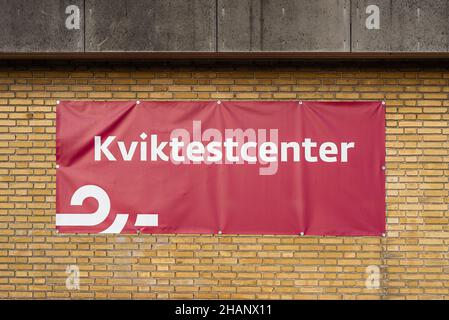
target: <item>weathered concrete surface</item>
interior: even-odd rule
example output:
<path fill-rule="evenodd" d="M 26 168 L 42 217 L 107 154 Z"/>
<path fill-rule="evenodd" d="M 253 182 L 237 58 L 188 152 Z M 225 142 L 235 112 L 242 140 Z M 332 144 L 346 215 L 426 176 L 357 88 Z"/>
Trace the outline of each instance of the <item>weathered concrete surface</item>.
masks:
<path fill-rule="evenodd" d="M 137 1 L 121 0 L 86 0 L 86 51 L 212 51 L 216 50 L 216 2 L 209 0 L 141 0 Z"/>
<path fill-rule="evenodd" d="M 266 53 L 275 52 L 310 53 L 316 52 L 343 53 L 397 52 L 402 53 L 449 53 L 449 0 L 150 0 L 0 0 L 0 53 L 25 54 L 37 53 L 80 52 L 100 53 L 109 52 L 145 52 L 149 53 L 178 52 L 210 53 L 261 52 Z M 368 5 L 377 5 L 380 10 L 380 29 L 368 29 L 365 24 L 369 14 L 365 12 Z M 80 19 L 79 29 L 66 27 L 66 21 L 70 14 L 65 11 L 69 5 L 74 5 L 79 9 Z"/>
<path fill-rule="evenodd" d="M 435 52 L 439 51 L 444 52 L 448 52 L 449 5 L 449 1 L 445 0 L 353 0 L 352 7 L 352 51 L 357 52 L 374 52 L 378 51 L 393 52 Z M 365 23 L 368 16 L 365 9 L 369 5 L 377 5 L 380 10 L 380 30 L 366 28 Z"/>
<path fill-rule="evenodd" d="M 0 0 L 0 52 L 80 52 L 84 51 L 84 34 L 82 22 L 79 29 L 66 29 L 66 20 L 69 15 L 65 13 L 68 6 L 75 5 L 79 8 L 81 23 L 83 19 L 83 0 L 13 0 Z"/>
<path fill-rule="evenodd" d="M 350 51 L 350 0 L 239 0 L 218 0 L 218 51 L 290 51 L 294 52 L 323 51 L 332 52 Z"/>
<path fill-rule="evenodd" d="M 260 51 L 262 46 L 262 36 L 261 27 L 262 23 L 261 14 L 261 0 L 218 0 L 217 18 L 218 24 L 217 32 L 218 50 L 221 51 Z"/>

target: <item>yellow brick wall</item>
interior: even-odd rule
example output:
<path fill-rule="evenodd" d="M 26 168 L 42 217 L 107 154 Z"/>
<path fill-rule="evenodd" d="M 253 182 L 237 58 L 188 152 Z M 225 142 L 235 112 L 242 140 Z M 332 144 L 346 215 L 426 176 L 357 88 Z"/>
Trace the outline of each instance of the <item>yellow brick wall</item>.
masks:
<path fill-rule="evenodd" d="M 52 63 L 2 62 L 0 70 L 0 298 L 167 298 L 384 299 L 449 299 L 449 151 L 449 71 L 438 65 L 381 63 L 365 64 L 343 63 L 234 63 L 122 63 L 56 62 Z M 59 235 L 55 233 L 55 101 L 63 99 L 102 100 L 141 99 L 308 99 L 327 100 L 386 99 L 387 106 L 387 237 L 351 237 L 147 235 Z M 72 264 L 80 269 L 80 289 L 72 290 L 66 287 L 67 269 Z M 380 268 L 380 288 L 365 287 L 369 268 Z"/>

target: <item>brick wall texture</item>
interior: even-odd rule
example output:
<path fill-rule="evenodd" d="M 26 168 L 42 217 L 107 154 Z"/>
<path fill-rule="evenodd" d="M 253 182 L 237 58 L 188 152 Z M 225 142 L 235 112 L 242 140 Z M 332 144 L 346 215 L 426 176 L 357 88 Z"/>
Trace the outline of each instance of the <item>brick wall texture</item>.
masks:
<path fill-rule="evenodd" d="M 119 62 L 17 62 L 0 62 L 0 298 L 162 298 L 351 299 L 449 299 L 449 125 L 449 69 L 445 63 L 391 63 L 223 62 Z M 387 237 L 333 237 L 205 235 L 60 235 L 55 232 L 55 113 L 57 100 L 134 100 L 150 100 L 189 99 L 194 100 L 234 99 L 255 100 L 309 99 L 318 100 L 386 100 L 387 120 Z M 80 290 L 66 287 L 70 265 L 80 269 Z M 370 281 L 379 272 L 379 287 Z"/>

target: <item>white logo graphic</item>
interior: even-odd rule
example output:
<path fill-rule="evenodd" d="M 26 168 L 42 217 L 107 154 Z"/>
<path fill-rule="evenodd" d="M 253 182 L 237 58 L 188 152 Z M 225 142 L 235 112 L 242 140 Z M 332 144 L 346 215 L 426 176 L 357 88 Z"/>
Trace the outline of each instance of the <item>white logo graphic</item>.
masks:
<path fill-rule="evenodd" d="M 98 209 L 92 213 L 56 213 L 56 226 L 96 226 L 104 222 L 110 213 L 111 205 L 110 199 L 105 190 L 98 186 L 94 185 L 85 185 L 76 190 L 71 199 L 71 206 L 81 206 L 86 198 L 94 198 L 98 203 Z M 109 227 L 100 233 L 120 233 L 126 225 L 129 215 L 128 213 L 117 213 L 114 221 Z M 136 219 L 135 226 L 140 227 L 158 226 L 158 214 L 138 214 Z"/>

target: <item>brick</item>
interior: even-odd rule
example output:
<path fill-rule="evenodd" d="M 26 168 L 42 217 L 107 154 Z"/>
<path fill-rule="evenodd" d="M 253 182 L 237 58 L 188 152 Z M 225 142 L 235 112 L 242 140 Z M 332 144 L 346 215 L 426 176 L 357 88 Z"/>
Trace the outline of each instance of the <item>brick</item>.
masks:
<path fill-rule="evenodd" d="M 437 65 L 433 69 L 418 64 L 412 70 L 398 66 L 393 73 L 387 66 L 377 65 L 376 70 L 344 64 L 338 67 L 317 65 L 312 68 L 291 61 L 287 67 L 275 65 L 261 69 L 251 65 L 239 64 L 232 66 L 209 63 L 205 66 L 183 65 L 182 70 L 170 65 L 144 66 L 122 63 L 116 69 L 113 62 L 96 65 L 81 62 L 52 65 L 35 63 L 23 65 L 17 62 L 8 67 L 0 67 L 0 298 L 149 298 L 322 299 L 449 299 L 447 250 L 449 243 L 449 200 L 448 195 L 449 181 L 448 72 Z M 198 100 L 238 99 L 249 100 L 315 99 L 320 100 L 387 99 L 387 220 L 388 236 L 383 238 L 259 236 L 161 235 L 138 237 L 132 236 L 120 237 L 74 235 L 63 237 L 54 234 L 55 194 L 54 148 L 56 99 L 82 100 L 175 99 Z M 67 265 L 77 264 L 81 271 L 81 291 L 69 290 L 65 287 Z M 381 288 L 369 291 L 365 288 L 366 268 L 371 265 L 378 266 L 382 273 Z"/>

